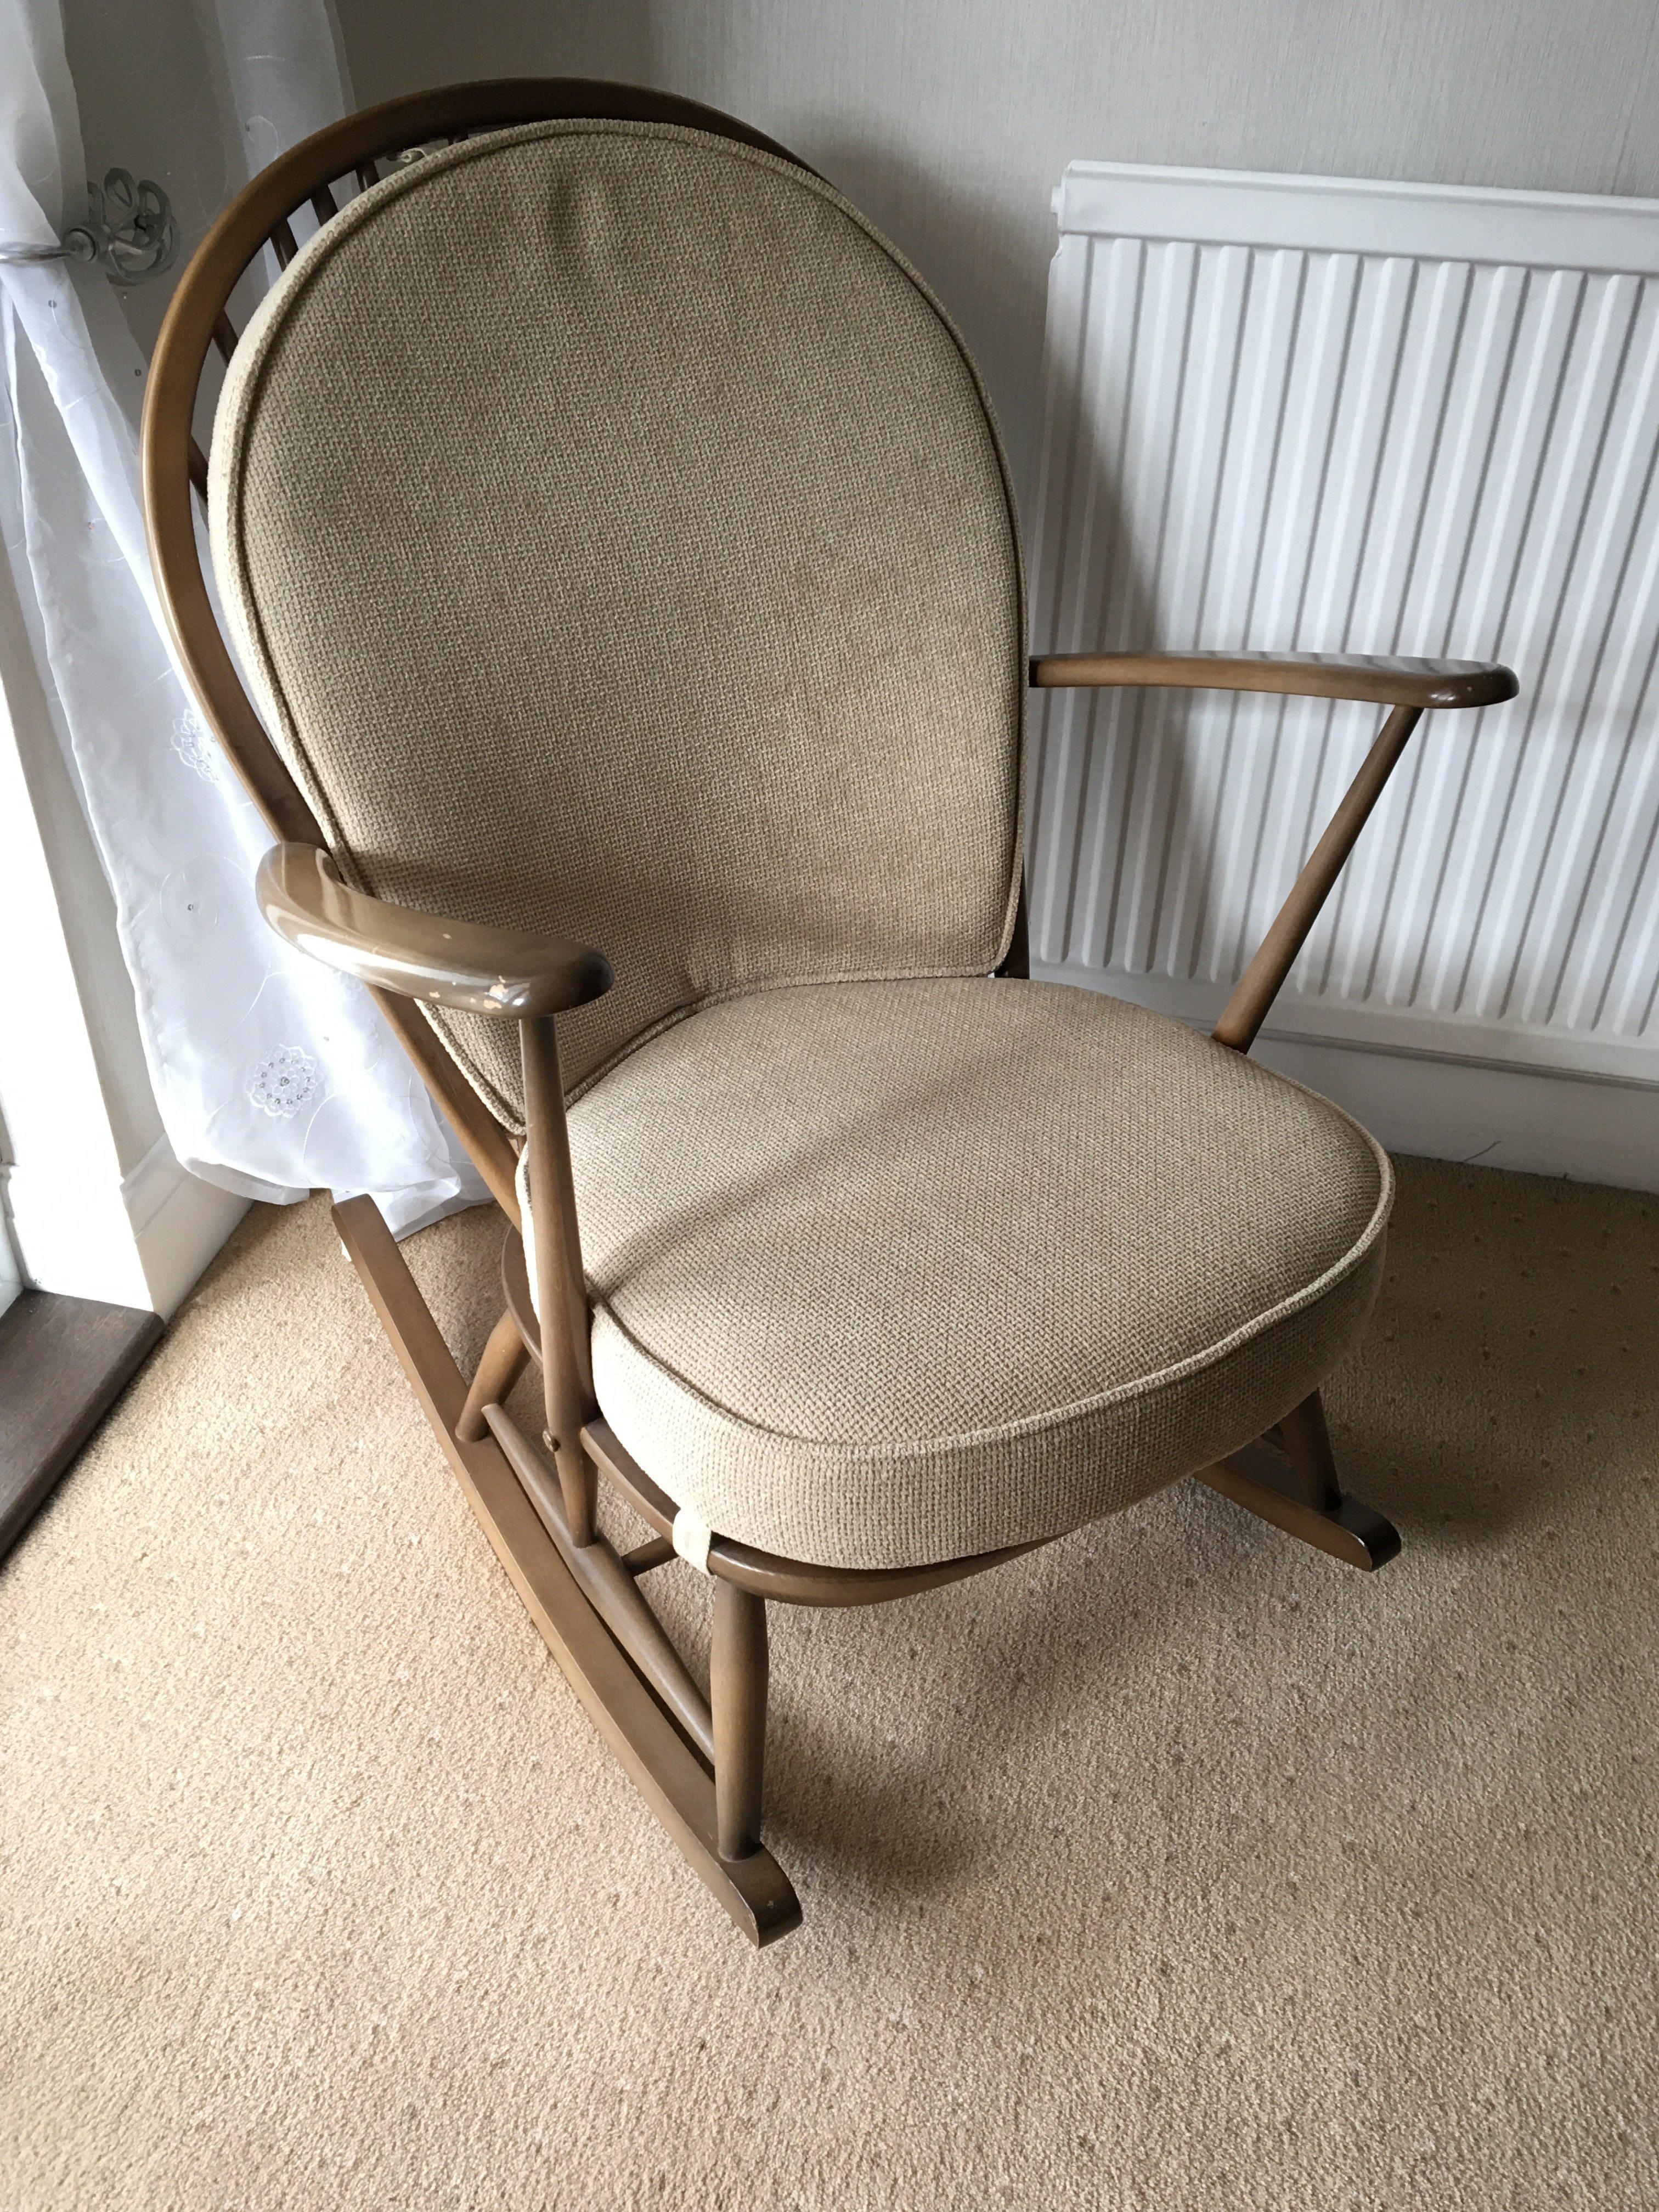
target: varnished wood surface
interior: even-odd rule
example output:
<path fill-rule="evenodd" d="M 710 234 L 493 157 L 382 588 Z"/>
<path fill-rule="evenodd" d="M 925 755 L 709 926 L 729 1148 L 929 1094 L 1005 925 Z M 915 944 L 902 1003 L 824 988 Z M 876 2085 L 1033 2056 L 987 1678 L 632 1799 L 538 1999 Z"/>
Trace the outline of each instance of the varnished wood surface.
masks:
<path fill-rule="evenodd" d="M 305 953 L 380 990 L 475 1014 L 523 1021 L 570 1009 L 605 994 L 614 981 L 609 963 L 599 951 L 551 933 L 495 927 L 411 909 L 346 886 L 328 852 L 313 845 L 280 842 L 264 855 L 256 875 L 255 894 L 264 917 L 277 934 Z"/>
<path fill-rule="evenodd" d="M 638 1577 L 669 1563 L 678 1556 L 671 1538 L 657 1535 L 644 1540 L 622 1555 L 622 1564 L 629 1573 Z"/>
<path fill-rule="evenodd" d="M 1296 1495 L 1316 1510 L 1328 1513 L 1339 1510 L 1342 1496 L 1320 1394 L 1317 1389 L 1285 1415 L 1267 1442 L 1277 1446 L 1284 1453 Z"/>
<path fill-rule="evenodd" d="M 489 1431 L 483 1413 L 486 1407 L 505 1403 L 530 1359 L 517 1324 L 510 1312 L 503 1312 L 486 1344 L 469 1387 L 464 1408 L 456 1424 L 457 1436 L 464 1442 L 478 1442 Z"/>
<path fill-rule="evenodd" d="M 529 1186 L 537 1231 L 537 1340 L 540 1358 L 547 1438 L 557 1468 L 571 1534 L 579 1546 L 590 1542 L 594 1533 L 597 1496 L 596 1474 L 581 1442 L 582 1429 L 597 1409 L 592 1384 L 591 1330 L 555 1024 L 544 1019 L 523 1024 L 520 1033 L 529 1157 Z"/>
<path fill-rule="evenodd" d="M 725 1861 L 741 1860 L 760 1847 L 769 1677 L 769 1649 L 765 1601 L 728 1580 L 715 1583 L 710 1665 L 718 1849 Z"/>
<path fill-rule="evenodd" d="M 510 1224 L 520 1225 L 520 1212 L 515 1178 L 519 1154 L 512 1139 L 477 1094 L 434 1028 L 416 1002 L 386 991 L 373 992 L 379 1010 L 420 1073 L 430 1094 L 462 1139 L 466 1151 Z"/>
<path fill-rule="evenodd" d="M 1401 1546 L 1398 1532 L 1382 1515 L 1357 1499 L 1341 1493 L 1329 1507 L 1310 1504 L 1300 1492 L 1303 1485 L 1282 1454 L 1258 1443 L 1196 1474 L 1198 1480 L 1286 1533 L 1361 1571 L 1374 1571 L 1398 1554 Z"/>
<path fill-rule="evenodd" d="M 25 1289 L 0 1316 L 0 1560 L 3 1559 L 115 1399 L 164 1333 L 157 1314 L 98 1302 Z"/>
<path fill-rule="evenodd" d="M 463 1378 L 374 1201 L 363 1196 L 334 1208 L 335 1224 L 435 1436 L 498 1556 L 566 1679 L 647 1803 L 736 1925 L 757 1944 L 770 1942 L 800 1923 L 799 1907 L 787 1877 L 764 1850 L 728 1864 L 718 1855 L 714 1780 L 641 1678 L 576 1583 L 494 1438 L 465 1444 L 453 1432 L 466 1395 Z"/>
<path fill-rule="evenodd" d="M 1515 697 L 1518 686 L 1514 672 L 1503 665 L 1396 657 L 1195 651 L 1185 653 L 1051 654 L 1035 657 L 1030 663 L 1030 683 L 1040 688 L 1168 688 L 1260 692 L 1429 708 L 1479 707 Z"/>
<path fill-rule="evenodd" d="M 1212 1033 L 1217 1041 L 1242 1052 L 1249 1050 L 1297 957 L 1346 860 L 1420 719 L 1421 708 L 1402 705 L 1393 709 L 1231 995 Z"/>
<path fill-rule="evenodd" d="M 487 1408 L 488 1425 L 576 1581 L 687 1738 L 711 1765 L 716 1753 L 709 1707 L 623 1561 L 603 1536 L 595 1534 L 579 1546 L 573 1538 L 556 1473 L 498 1403 Z"/>

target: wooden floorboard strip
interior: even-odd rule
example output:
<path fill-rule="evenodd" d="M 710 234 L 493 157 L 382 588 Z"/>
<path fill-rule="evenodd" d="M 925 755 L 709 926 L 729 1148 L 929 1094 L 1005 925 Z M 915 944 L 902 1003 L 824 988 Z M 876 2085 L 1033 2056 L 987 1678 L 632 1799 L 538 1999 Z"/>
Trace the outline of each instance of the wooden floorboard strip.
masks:
<path fill-rule="evenodd" d="M 7 1554 L 120 1392 L 164 1332 L 161 1317 L 153 1312 L 26 1289 L 0 1316 L 0 1559 Z"/>

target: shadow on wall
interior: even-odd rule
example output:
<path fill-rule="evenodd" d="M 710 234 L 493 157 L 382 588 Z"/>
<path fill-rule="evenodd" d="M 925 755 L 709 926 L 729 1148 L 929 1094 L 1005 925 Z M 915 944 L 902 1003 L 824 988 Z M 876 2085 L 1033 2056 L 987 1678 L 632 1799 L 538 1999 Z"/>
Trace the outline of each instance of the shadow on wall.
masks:
<path fill-rule="evenodd" d="M 117 165 L 157 181 L 169 196 L 180 230 L 180 253 L 170 276 L 115 294 L 135 340 L 148 356 L 183 265 L 242 181 L 238 156 L 227 152 L 227 131 L 235 143 L 223 58 L 188 0 L 155 0 L 143 10 L 110 7 L 102 0 L 64 0 L 64 41 L 81 120 L 88 174 L 95 179 Z"/>
<path fill-rule="evenodd" d="M 1041 386 L 1046 270 L 1031 270 L 1018 228 L 988 199 L 951 193 L 938 175 L 909 161 L 894 147 L 810 128 L 798 131 L 791 146 L 854 204 L 911 262 L 956 322 L 991 393 L 1026 528 L 1032 521 L 1041 413 Z"/>
<path fill-rule="evenodd" d="M 337 11 L 359 99 L 364 105 L 418 88 L 487 76 L 581 75 L 642 85 L 706 100 L 772 134 L 842 189 L 911 258 L 960 323 L 995 398 L 1022 503 L 1031 484 L 1039 428 L 1045 268 L 988 192 L 967 200 L 951 194 L 894 144 L 848 134 L 845 114 L 797 108 L 765 94 L 745 44 L 725 11 L 711 10 L 689 42 L 657 0 L 571 0 L 555 10 L 495 5 L 461 10 L 445 0 L 337 0 Z"/>
<path fill-rule="evenodd" d="M 902 250 L 952 315 L 996 398 L 993 358 L 1023 383 L 1023 405 L 1012 424 L 998 411 L 1017 490 L 1026 556 L 1032 649 L 1077 651 L 1146 648 L 1163 642 L 1182 611 L 1157 607 L 1148 564 L 1156 549 L 1136 544 L 1122 526 L 1115 467 L 1094 434 L 1091 411 L 1057 392 L 1054 417 L 1073 441 L 1069 452 L 1050 457 L 1048 479 L 1064 511 L 1047 518 L 1038 547 L 1045 285 L 1024 263 L 1019 229 L 984 205 L 951 197 L 934 177 L 877 146 L 835 140 L 805 154 Z M 1181 819 L 1190 799 L 1183 768 L 1188 702 L 1182 694 L 1081 692 L 1032 695 L 1029 755 L 1028 854 L 1036 878 L 1031 886 L 1035 956 L 1057 963 L 1067 957 L 1079 921 L 1073 904 L 1091 883 L 1118 878 L 1115 848 L 1148 778 L 1157 777 Z M 1040 571 L 1050 549 L 1084 547 L 1105 544 L 1109 556 L 1093 573 Z M 1094 915 L 1089 936 L 1111 943 L 1115 915 Z M 1066 849 L 1052 850 L 1047 824 L 1066 823 Z"/>
<path fill-rule="evenodd" d="M 562 0 L 556 8 L 490 4 L 458 8 L 453 0 L 337 0 L 337 11 L 359 102 L 366 106 L 408 92 L 483 78 L 552 76 L 587 76 L 672 88 L 663 84 L 662 42 L 653 31 L 653 0 Z"/>

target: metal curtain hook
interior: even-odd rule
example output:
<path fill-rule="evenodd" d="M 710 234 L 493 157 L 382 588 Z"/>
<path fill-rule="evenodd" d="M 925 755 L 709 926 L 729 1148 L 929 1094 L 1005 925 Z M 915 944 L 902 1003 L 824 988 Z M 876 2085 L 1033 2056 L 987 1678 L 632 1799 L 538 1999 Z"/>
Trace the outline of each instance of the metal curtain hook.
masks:
<path fill-rule="evenodd" d="M 112 283 L 123 289 L 146 282 L 169 269 L 176 258 L 179 241 L 177 223 L 167 194 L 153 179 L 136 180 L 130 171 L 118 167 L 107 171 L 102 188 L 88 181 L 87 216 L 66 230 L 57 246 L 0 242 L 0 262 L 22 265 L 65 260 L 101 267 Z"/>

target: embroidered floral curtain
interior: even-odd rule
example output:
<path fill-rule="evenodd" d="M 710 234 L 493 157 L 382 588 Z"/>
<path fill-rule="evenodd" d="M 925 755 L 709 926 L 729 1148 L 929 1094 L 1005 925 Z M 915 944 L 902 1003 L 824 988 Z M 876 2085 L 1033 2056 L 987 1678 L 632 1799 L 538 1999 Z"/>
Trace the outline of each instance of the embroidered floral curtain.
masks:
<path fill-rule="evenodd" d="M 206 1180 L 253 1198 L 289 1202 L 319 1187 L 375 1194 L 398 1234 L 486 1194 L 366 993 L 276 940 L 258 915 L 250 888 L 258 855 L 271 840 L 192 707 L 165 642 L 143 539 L 137 439 L 145 366 L 102 272 L 61 262 L 0 265 L 0 527 L 33 656 L 113 890 L 152 1080 L 168 1138 L 180 1162 Z M 86 169 L 58 0 L 0 0 L 0 240 L 51 244 L 82 209 Z M 325 0 L 199 0 L 203 25 L 220 38 L 240 140 L 228 167 L 246 173 L 350 104 Z"/>

